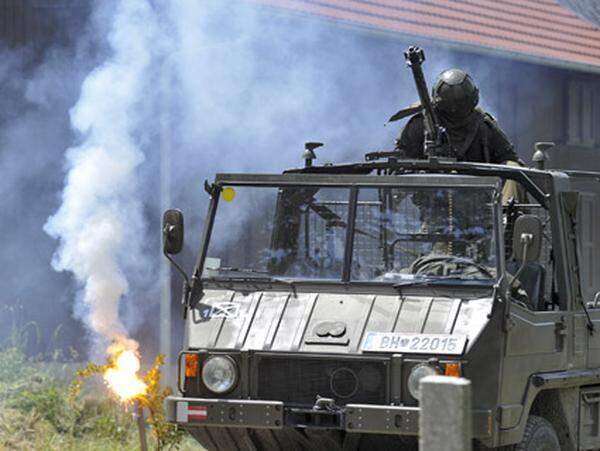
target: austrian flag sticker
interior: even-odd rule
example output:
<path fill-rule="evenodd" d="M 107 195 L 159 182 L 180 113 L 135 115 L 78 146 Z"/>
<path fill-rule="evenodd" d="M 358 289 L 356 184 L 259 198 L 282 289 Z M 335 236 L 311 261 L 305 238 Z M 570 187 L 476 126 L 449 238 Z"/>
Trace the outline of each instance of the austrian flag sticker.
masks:
<path fill-rule="evenodd" d="M 188 410 L 188 421 L 203 421 L 207 419 L 208 414 L 206 406 L 194 405 L 189 405 Z"/>
<path fill-rule="evenodd" d="M 193 405 L 186 402 L 177 402 L 177 422 L 183 423 L 192 422 L 201 422 L 207 420 L 208 416 L 208 407 L 204 405 Z"/>

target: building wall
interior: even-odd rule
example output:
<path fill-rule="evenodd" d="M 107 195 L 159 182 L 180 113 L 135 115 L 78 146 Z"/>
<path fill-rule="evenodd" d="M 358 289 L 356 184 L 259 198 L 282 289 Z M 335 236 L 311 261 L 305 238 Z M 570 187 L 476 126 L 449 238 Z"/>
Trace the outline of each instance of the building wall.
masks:
<path fill-rule="evenodd" d="M 78 23 L 82 24 L 90 8 L 90 2 L 86 0 L 0 0 L 0 42 L 11 49 L 25 45 L 39 49 L 46 47 L 49 43 L 53 43 L 65 39 L 71 26 Z"/>
<path fill-rule="evenodd" d="M 524 64 L 523 70 L 517 74 L 513 74 L 513 90 L 505 101 L 513 103 L 514 117 L 511 133 L 520 156 L 524 161 L 529 161 L 534 151 L 534 143 L 540 141 L 547 141 L 559 143 L 564 143 L 566 139 L 568 120 L 566 106 L 568 94 L 567 86 L 570 75 L 564 70 L 547 67 Z"/>

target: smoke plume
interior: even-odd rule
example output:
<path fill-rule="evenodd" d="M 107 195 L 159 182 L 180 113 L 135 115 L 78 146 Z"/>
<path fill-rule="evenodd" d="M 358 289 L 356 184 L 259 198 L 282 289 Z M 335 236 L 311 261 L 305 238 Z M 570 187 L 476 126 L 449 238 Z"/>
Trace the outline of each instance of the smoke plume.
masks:
<path fill-rule="evenodd" d="M 135 134 L 140 125 L 139 102 L 147 82 L 147 71 L 152 60 L 152 43 L 155 36 L 155 16 L 150 4 L 144 0 L 131 0 L 118 3 L 108 40 L 112 54 L 104 64 L 92 71 L 83 83 L 80 98 L 70 113 L 72 127 L 82 140 L 80 144 L 67 150 L 66 157 L 68 170 L 60 208 L 46 223 L 45 231 L 61 241 L 52 263 L 57 271 L 71 271 L 81 285 L 85 319 L 94 332 L 110 340 L 120 340 L 128 334 L 119 317 L 119 302 L 128 292 L 129 286 L 125 271 L 135 268 L 136 261 L 143 260 L 145 231 L 137 171 L 145 158 L 136 141 Z"/>

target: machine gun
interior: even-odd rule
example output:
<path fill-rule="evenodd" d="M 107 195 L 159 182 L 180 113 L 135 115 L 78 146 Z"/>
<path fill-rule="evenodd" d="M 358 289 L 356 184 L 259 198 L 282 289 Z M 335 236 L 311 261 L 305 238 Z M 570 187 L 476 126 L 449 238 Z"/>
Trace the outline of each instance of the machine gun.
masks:
<path fill-rule="evenodd" d="M 422 64 L 425 60 L 425 56 L 424 52 L 421 48 L 410 46 L 404 54 L 407 65 L 411 68 L 420 100 L 423 114 L 425 134 L 424 139 L 424 153 L 427 158 L 432 157 L 440 157 L 455 158 L 456 156 L 451 144 L 445 128 L 440 125 L 429 94 L 422 68 Z"/>

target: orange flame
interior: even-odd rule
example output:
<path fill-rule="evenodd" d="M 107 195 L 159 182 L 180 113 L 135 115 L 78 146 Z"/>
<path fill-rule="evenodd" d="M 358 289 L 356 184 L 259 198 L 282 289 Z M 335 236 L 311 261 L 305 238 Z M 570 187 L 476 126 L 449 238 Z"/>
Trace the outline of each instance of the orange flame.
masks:
<path fill-rule="evenodd" d="M 111 365 L 104 374 L 104 379 L 109 387 L 117 394 L 122 401 L 127 401 L 145 393 L 147 388 L 146 384 L 141 380 L 137 374 L 140 369 L 140 360 L 135 351 L 125 349 L 120 345 L 114 346 L 108 348 L 109 354 L 113 355 L 114 359 Z"/>

